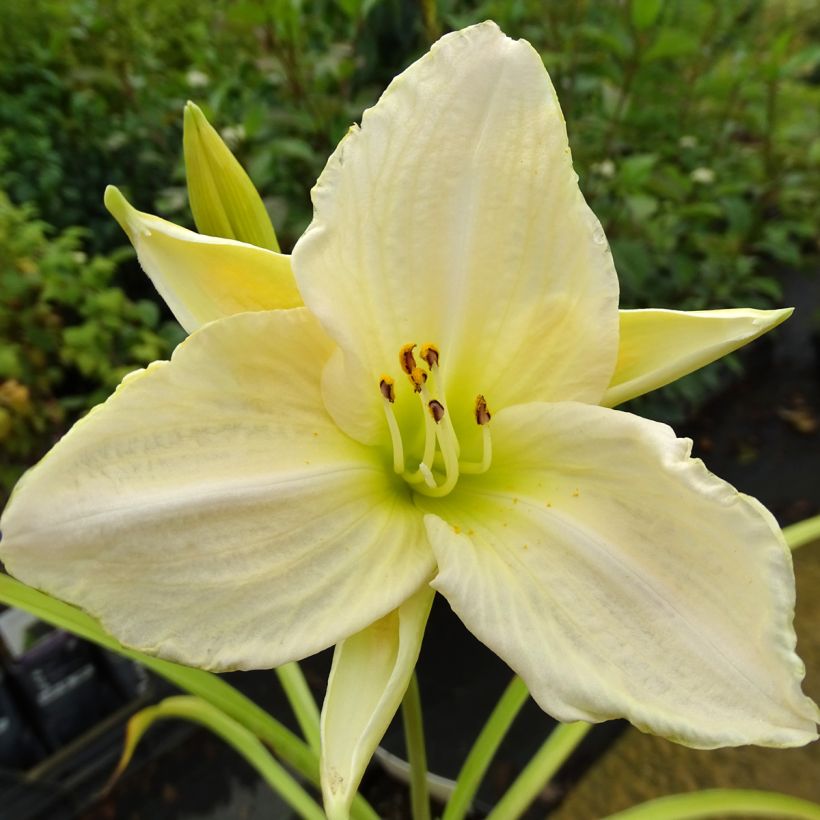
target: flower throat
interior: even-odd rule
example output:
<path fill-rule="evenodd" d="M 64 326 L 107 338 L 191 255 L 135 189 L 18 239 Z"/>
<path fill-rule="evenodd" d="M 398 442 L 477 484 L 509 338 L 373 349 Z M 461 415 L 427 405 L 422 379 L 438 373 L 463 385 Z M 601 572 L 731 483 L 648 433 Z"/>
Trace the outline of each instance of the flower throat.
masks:
<path fill-rule="evenodd" d="M 482 432 L 482 457 L 480 462 L 461 461 L 459 442 L 450 416 L 444 402 L 444 385 L 438 348 L 431 344 L 423 344 L 418 353 L 428 368 L 419 367 L 414 354 L 416 343 L 407 343 L 399 350 L 399 363 L 420 401 L 420 407 L 424 422 L 424 447 L 422 457 L 415 470 L 407 469 L 402 434 L 392 406 L 396 399 L 394 379 L 387 375 L 381 377 L 379 387 L 383 400 L 384 410 L 392 442 L 394 471 L 421 493 L 433 497 L 445 496 L 453 490 L 460 474 L 481 474 L 489 469 L 492 458 L 492 447 L 489 426 L 491 417 L 484 395 L 477 395 L 475 402 L 475 420 Z"/>

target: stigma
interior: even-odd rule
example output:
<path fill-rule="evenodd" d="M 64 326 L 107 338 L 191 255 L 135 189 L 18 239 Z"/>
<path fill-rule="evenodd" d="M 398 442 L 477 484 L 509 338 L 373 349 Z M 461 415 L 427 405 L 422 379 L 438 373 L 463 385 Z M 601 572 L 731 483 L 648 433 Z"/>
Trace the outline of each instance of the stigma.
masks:
<path fill-rule="evenodd" d="M 398 362 L 413 391 L 419 398 L 422 425 L 424 429 L 423 450 L 420 456 L 416 453 L 416 460 L 407 458 L 402 432 L 394 410 L 396 399 L 395 382 L 390 375 L 380 377 L 379 387 L 392 445 L 394 471 L 417 491 L 425 495 L 436 497 L 445 496 L 454 489 L 461 474 L 478 474 L 486 472 L 491 467 L 492 453 L 490 430 L 491 415 L 484 395 L 478 395 L 475 400 L 474 419 L 481 431 L 482 445 L 481 461 L 475 462 L 462 460 L 460 444 L 448 409 L 439 348 L 431 343 L 424 343 L 419 350 L 420 365 L 415 356 L 416 343 L 407 343 L 399 349 Z"/>

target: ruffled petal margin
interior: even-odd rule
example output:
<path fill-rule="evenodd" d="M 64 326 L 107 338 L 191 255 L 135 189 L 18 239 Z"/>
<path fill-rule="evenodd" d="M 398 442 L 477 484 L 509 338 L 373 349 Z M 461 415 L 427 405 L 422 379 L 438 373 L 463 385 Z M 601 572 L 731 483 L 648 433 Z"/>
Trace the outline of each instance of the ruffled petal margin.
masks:
<path fill-rule="evenodd" d="M 668 427 L 625 413 L 579 403 L 524 405 L 500 411 L 492 421 L 496 456 L 491 471 L 476 482 L 462 477 L 456 491 L 438 503 L 425 502 L 428 532 L 440 569 L 432 585 L 443 594 L 469 629 L 519 673 L 542 708 L 562 721 L 600 721 L 623 715 L 639 728 L 698 748 L 741 745 L 797 746 L 816 739 L 817 706 L 800 691 L 805 668 L 795 652 L 794 583 L 790 554 L 774 519 L 757 501 L 741 494 L 690 457 L 691 441 L 677 439 Z"/>

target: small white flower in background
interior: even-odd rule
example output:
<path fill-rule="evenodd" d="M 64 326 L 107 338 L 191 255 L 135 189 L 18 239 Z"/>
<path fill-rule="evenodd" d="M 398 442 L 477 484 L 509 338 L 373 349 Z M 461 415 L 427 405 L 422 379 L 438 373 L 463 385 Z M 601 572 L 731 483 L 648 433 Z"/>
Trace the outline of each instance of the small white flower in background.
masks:
<path fill-rule="evenodd" d="M 698 143 L 697 137 L 693 135 L 684 135 L 680 137 L 679 142 L 680 147 L 687 149 L 690 149 L 696 147 Z"/>
<path fill-rule="evenodd" d="M 221 135 L 226 144 L 232 149 L 235 149 L 239 144 L 245 140 L 246 136 L 246 131 L 244 125 L 240 124 L 225 127 L 221 131 Z"/>
<path fill-rule="evenodd" d="M 700 184 L 709 185 L 713 183 L 715 179 L 715 173 L 711 168 L 703 167 L 698 167 L 691 172 L 690 177 L 693 181 Z"/>
<path fill-rule="evenodd" d="M 197 69 L 190 69 L 186 75 L 186 81 L 188 86 L 192 89 L 199 89 L 207 87 L 211 81 L 209 76 L 205 73 Z"/>
<path fill-rule="evenodd" d="M 606 159 L 598 163 L 594 163 L 592 166 L 592 171 L 597 174 L 606 178 L 610 178 L 614 175 L 616 168 L 614 162 L 610 159 Z"/>

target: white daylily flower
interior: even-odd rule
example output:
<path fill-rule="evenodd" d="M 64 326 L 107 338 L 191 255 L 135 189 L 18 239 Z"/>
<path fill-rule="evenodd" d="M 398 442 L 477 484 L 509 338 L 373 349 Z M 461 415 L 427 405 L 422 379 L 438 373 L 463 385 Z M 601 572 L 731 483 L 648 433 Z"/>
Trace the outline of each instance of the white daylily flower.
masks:
<path fill-rule="evenodd" d="M 605 407 L 673 380 L 783 321 L 789 311 L 688 314 L 669 311 L 618 312 L 617 278 L 603 231 L 578 190 L 558 101 L 537 52 L 486 23 L 445 37 L 396 80 L 335 151 L 314 190 L 315 220 L 294 249 L 295 294 L 287 256 L 240 243 L 200 236 L 134 210 L 112 191 L 108 200 L 155 283 L 191 334 L 171 359 L 127 377 L 112 398 L 85 417 L 19 484 L 2 518 L 1 556 L 15 576 L 92 611 L 122 642 L 184 663 L 216 669 L 271 667 L 338 643 L 324 715 L 324 792 L 329 815 L 343 817 L 366 761 L 398 704 L 416 658 L 433 587 L 444 595 L 468 628 L 524 678 L 538 704 L 561 720 L 599 721 L 623 714 L 637 726 L 698 747 L 745 744 L 796 746 L 816 738 L 817 707 L 800 692 L 804 669 L 794 650 L 794 584 L 789 553 L 774 519 L 760 504 L 709 473 L 668 427 Z"/>

